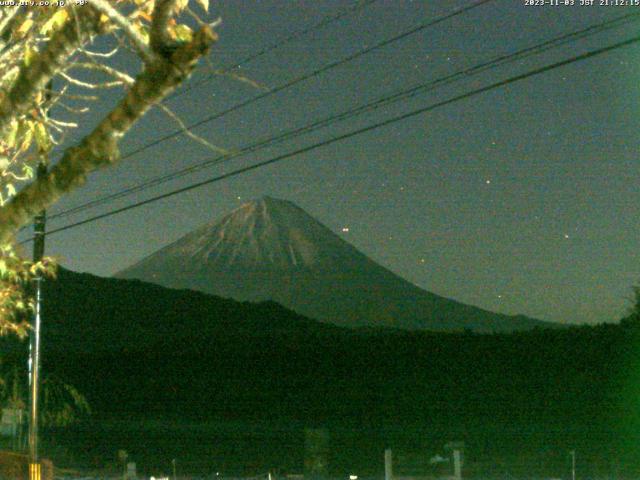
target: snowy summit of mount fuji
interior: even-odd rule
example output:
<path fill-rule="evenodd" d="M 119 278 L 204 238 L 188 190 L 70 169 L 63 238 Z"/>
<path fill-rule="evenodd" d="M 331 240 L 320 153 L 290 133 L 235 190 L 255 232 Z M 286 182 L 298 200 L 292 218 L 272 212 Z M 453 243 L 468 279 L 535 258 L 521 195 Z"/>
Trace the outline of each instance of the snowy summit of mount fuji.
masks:
<path fill-rule="evenodd" d="M 160 256 L 177 256 L 196 268 L 206 265 L 218 269 L 253 268 L 258 269 L 273 268 L 282 269 L 312 267 L 323 262 L 329 262 L 341 257 L 360 254 L 356 249 L 335 234 L 293 203 L 268 197 L 264 197 L 255 201 L 246 203 L 219 221 L 205 225 L 144 260 L 141 264 L 149 261 L 158 262 Z"/>

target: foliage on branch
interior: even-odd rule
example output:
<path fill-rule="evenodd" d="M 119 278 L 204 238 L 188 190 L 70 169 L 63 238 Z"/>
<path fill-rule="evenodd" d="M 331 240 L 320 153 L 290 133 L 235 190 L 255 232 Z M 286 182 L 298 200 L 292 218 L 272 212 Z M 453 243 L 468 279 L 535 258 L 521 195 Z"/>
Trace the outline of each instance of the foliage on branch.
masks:
<path fill-rule="evenodd" d="M 0 7 L 0 334 L 14 332 L 24 336 L 27 328 L 25 317 L 31 306 L 27 287 L 36 274 L 51 274 L 54 264 L 48 258 L 34 265 L 17 254 L 12 244 L 16 232 L 31 221 L 37 213 L 49 207 L 62 196 L 83 183 L 90 172 L 111 165 L 120 159 L 118 144 L 134 124 L 185 80 L 216 39 L 211 26 L 199 16 L 208 14 L 209 0 L 91 0 L 81 7 L 66 1 L 64 6 Z M 87 113 L 93 104 L 106 95 L 120 97 L 116 107 L 102 119 L 94 120 L 95 128 L 77 144 L 71 145 L 66 141 L 69 131 L 88 121 Z M 132 64 L 119 59 L 132 51 L 140 58 L 139 66 L 129 68 L 140 71 L 124 71 L 122 65 Z M 51 164 L 46 175 L 34 179 L 35 166 L 40 162 Z M 60 152 L 59 159 L 48 159 L 54 152 Z"/>
<path fill-rule="evenodd" d="M 49 257 L 35 263 L 25 260 L 16 254 L 11 244 L 0 246 L 0 336 L 9 333 L 14 333 L 21 337 L 26 335 L 29 327 L 27 320 L 28 316 L 33 310 L 33 301 L 29 293 L 29 287 L 34 278 L 44 276 L 51 277 L 55 275 L 55 264 Z"/>

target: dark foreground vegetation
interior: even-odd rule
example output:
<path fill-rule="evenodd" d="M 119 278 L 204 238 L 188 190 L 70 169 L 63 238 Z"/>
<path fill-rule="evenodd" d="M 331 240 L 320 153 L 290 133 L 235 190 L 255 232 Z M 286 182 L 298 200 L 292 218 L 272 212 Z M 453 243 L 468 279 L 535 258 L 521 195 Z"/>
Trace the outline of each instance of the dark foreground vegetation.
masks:
<path fill-rule="evenodd" d="M 58 280 L 47 285 L 43 341 L 45 370 L 65 379 L 86 395 L 93 410 L 92 417 L 70 429 L 48 432 L 47 443 L 52 453 L 67 451 L 66 460 L 101 466 L 116 462 L 116 450 L 125 449 L 143 466 L 161 468 L 177 457 L 184 468 L 199 472 L 256 473 L 275 467 L 288 472 L 302 471 L 305 428 L 327 428 L 331 435 L 330 470 L 334 473 L 382 474 L 382 449 L 390 447 L 407 460 L 407 469 L 421 468 L 425 458 L 443 452 L 442 445 L 449 440 L 466 441 L 466 473 L 566 477 L 570 471 L 569 450 L 577 450 L 582 475 L 634 475 L 640 464 L 640 322 L 632 316 L 620 323 L 508 334 L 424 333 L 385 330 L 353 331 L 311 321 L 273 303 L 252 304 L 235 302 L 190 291 L 170 290 L 136 281 L 105 279 L 62 271 Z"/>

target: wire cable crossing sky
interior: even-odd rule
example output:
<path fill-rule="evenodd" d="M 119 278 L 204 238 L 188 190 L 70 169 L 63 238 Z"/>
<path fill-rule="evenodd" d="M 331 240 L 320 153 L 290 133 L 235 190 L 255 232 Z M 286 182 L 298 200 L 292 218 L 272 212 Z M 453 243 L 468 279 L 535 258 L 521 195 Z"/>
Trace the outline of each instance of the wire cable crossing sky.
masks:
<path fill-rule="evenodd" d="M 120 191 L 114 194 L 100 198 L 50 216 L 50 220 L 79 213 L 87 209 L 106 204 L 113 200 L 127 196 L 170 181 L 190 173 L 234 159 L 240 156 L 308 132 L 374 109 L 383 107 L 389 103 L 404 100 L 446 84 L 501 66 L 506 63 L 515 61 L 525 57 L 538 54 L 572 41 L 580 39 L 599 33 L 605 29 L 614 28 L 631 21 L 637 21 L 640 17 L 640 13 L 631 13 L 616 18 L 610 21 L 604 22 L 542 42 L 534 46 L 525 48 L 511 54 L 501 56 L 468 69 L 408 88 L 361 106 L 311 123 L 274 137 L 269 138 L 235 150 L 232 153 L 204 161 L 172 173 L 151 179 L 145 182 Z"/>
<path fill-rule="evenodd" d="M 171 107 L 182 122 L 211 144 L 225 146 L 230 155 L 217 154 L 190 139 L 154 111 L 125 138 L 121 147 L 127 161 L 93 176 L 87 184 L 48 212 L 54 221 L 92 210 L 86 219 L 55 225 L 47 245 L 66 267 L 108 276 L 252 199 L 268 195 L 292 201 L 382 265 L 425 290 L 492 311 L 560 322 L 615 322 L 626 310 L 629 288 L 637 282 L 638 194 L 638 104 L 640 93 L 636 43 L 637 8 L 605 8 L 583 5 L 536 8 L 501 0 L 439 2 L 302 2 L 287 6 L 272 0 L 249 6 L 235 2 L 216 4 L 210 16 L 221 19 L 218 42 L 210 58 L 214 72 L 240 64 L 237 77 L 200 73 L 174 97 Z M 108 102 L 100 102 L 86 115 L 98 118 L 108 110 Z M 274 170 L 260 167 L 295 157 L 300 160 Z M 77 139 L 87 133 L 81 121 Z M 257 96 L 255 85 L 267 86 Z"/>
<path fill-rule="evenodd" d="M 346 133 L 286 154 L 218 176 L 208 179 L 202 182 L 194 183 L 180 189 L 165 193 L 140 202 L 77 222 L 48 231 L 45 235 L 51 235 L 120 213 L 164 199 L 216 182 L 285 160 L 334 143 L 401 121 L 474 96 L 488 91 L 497 88 L 540 74 L 620 48 L 634 44 L 640 41 L 640 37 L 635 37 L 630 39 L 559 62 L 539 68 L 534 70 L 466 93 L 450 99 L 442 101 L 360 129 Z"/>

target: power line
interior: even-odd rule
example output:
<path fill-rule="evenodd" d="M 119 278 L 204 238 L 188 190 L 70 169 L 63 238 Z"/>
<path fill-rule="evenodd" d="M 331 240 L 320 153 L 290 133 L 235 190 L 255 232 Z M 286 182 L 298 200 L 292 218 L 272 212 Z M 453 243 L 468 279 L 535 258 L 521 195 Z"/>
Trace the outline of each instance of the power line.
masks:
<path fill-rule="evenodd" d="M 125 154 L 120 158 L 123 160 L 136 155 L 141 152 L 182 134 L 187 131 L 193 129 L 210 122 L 223 116 L 269 96 L 291 87 L 299 83 L 356 59 L 375 50 L 379 49 L 454 17 L 462 14 L 494 0 L 480 0 L 459 8 L 451 12 L 419 25 L 388 39 L 361 50 L 340 60 L 332 62 L 309 73 L 295 78 L 275 88 L 257 96 L 235 105 L 223 111 L 212 115 L 178 130 L 174 131 Z M 62 213 L 55 216 L 62 216 Z"/>
<path fill-rule="evenodd" d="M 358 51 L 342 59 L 332 62 L 313 71 L 295 78 L 261 94 L 226 109 L 187 126 L 186 128 L 180 129 L 159 138 L 123 155 L 122 159 L 129 158 L 141 152 L 182 134 L 187 131 L 198 127 L 251 104 L 294 86 L 297 84 L 343 65 L 371 52 L 401 40 L 449 19 L 465 13 L 478 7 L 496 0 L 480 0 L 412 28 L 400 34 Z"/>
<path fill-rule="evenodd" d="M 591 58 L 640 41 L 640 35 L 632 38 L 576 56 L 538 68 L 529 71 L 456 96 L 367 126 L 310 145 L 237 170 L 202 181 L 120 208 L 49 231 L 46 235 L 51 235 L 148 204 L 188 191 L 232 177 L 269 165 L 274 164 L 298 155 L 365 133 L 387 126 L 392 124 L 480 94 L 489 91 L 577 62 Z M 24 244 L 33 239 L 28 239 L 19 243 Z"/>
<path fill-rule="evenodd" d="M 361 0 L 351 7 L 343 10 L 333 15 L 327 16 L 322 19 L 317 23 L 294 32 L 279 41 L 264 47 L 258 51 L 222 69 L 222 73 L 226 73 L 234 69 L 252 61 L 297 39 L 311 32 L 325 27 L 336 21 L 341 19 L 348 15 L 352 14 L 364 9 L 379 0 Z M 170 95 L 165 101 L 171 100 L 186 93 L 191 90 L 212 80 L 215 76 L 211 75 L 206 78 L 198 82 L 193 83 L 181 90 Z"/>
<path fill-rule="evenodd" d="M 356 4 L 333 15 L 326 16 L 315 24 L 297 31 L 284 38 L 279 41 L 267 46 L 252 54 L 222 69 L 220 73 L 224 74 L 234 69 L 252 61 L 297 39 L 311 32 L 325 27 L 336 21 L 361 10 L 378 1 L 379 0 L 360 0 Z M 184 94 L 193 89 L 212 80 L 216 75 L 209 75 L 208 77 L 198 82 L 188 85 L 183 89 L 173 93 L 163 100 L 164 103 Z M 124 159 L 134 155 L 147 148 L 144 146 L 139 150 L 125 154 Z M 177 136 L 185 130 L 179 130 Z M 188 129 L 193 127 L 189 126 Z"/>
<path fill-rule="evenodd" d="M 410 98 L 456 81 L 476 75 L 511 62 L 539 54 L 562 45 L 638 20 L 640 12 L 623 15 L 611 20 L 592 25 L 577 31 L 562 35 L 509 54 L 502 55 L 480 64 L 446 76 L 405 89 L 361 106 L 318 120 L 306 125 L 260 141 L 246 146 L 229 154 L 220 156 L 155 178 L 134 186 L 63 211 L 49 217 L 53 219 L 68 216 L 150 188 L 211 166 L 223 163 L 248 153 L 254 152 L 333 124 L 396 102 Z"/>

